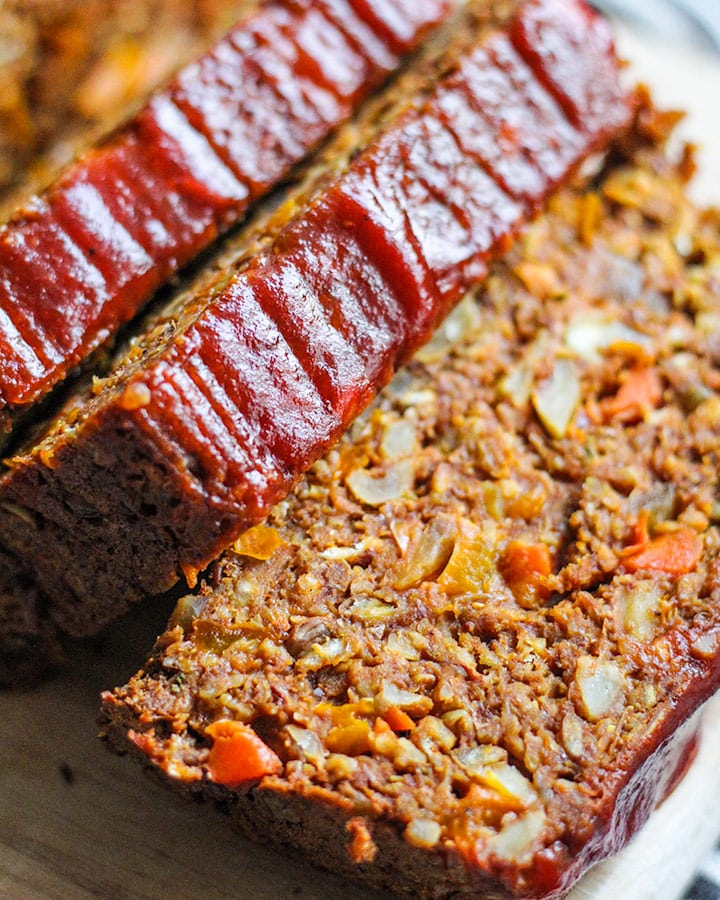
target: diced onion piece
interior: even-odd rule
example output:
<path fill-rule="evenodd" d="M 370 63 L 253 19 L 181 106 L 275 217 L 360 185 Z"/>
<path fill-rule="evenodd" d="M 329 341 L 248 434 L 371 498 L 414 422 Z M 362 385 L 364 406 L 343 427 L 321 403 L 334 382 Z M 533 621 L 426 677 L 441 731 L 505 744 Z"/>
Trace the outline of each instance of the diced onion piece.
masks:
<path fill-rule="evenodd" d="M 441 833 L 441 827 L 439 823 L 433 819 L 425 818 L 417 818 L 410 821 L 405 830 L 405 837 L 408 842 L 414 846 L 426 849 L 436 846 L 440 839 Z"/>
<path fill-rule="evenodd" d="M 396 707 L 406 712 L 419 716 L 426 714 L 432 709 L 433 701 L 426 695 L 401 689 L 391 682 L 386 680 L 382 684 L 380 692 L 376 696 L 374 702 L 375 710 L 381 715 L 392 707 Z"/>
<path fill-rule="evenodd" d="M 357 500 L 370 506 L 380 506 L 388 501 L 396 500 L 409 493 L 414 485 L 414 466 L 412 460 L 404 459 L 396 462 L 384 469 L 381 475 L 376 476 L 366 469 L 356 469 L 350 472 L 346 478 L 346 484 Z"/>
<path fill-rule="evenodd" d="M 407 550 L 413 533 L 413 529 L 406 520 L 392 518 L 389 524 L 390 531 L 401 553 L 404 554 Z"/>
<path fill-rule="evenodd" d="M 420 651 L 419 647 L 415 645 L 405 631 L 398 631 L 392 630 L 388 637 L 385 646 L 386 651 L 400 656 L 407 660 L 416 660 L 420 659 Z"/>
<path fill-rule="evenodd" d="M 707 632 L 697 637 L 692 643 L 691 648 L 693 655 L 697 658 L 704 660 L 710 660 L 716 656 L 720 642 L 720 634 L 716 631 Z"/>
<path fill-rule="evenodd" d="M 416 450 L 417 442 L 415 428 L 411 422 L 403 418 L 389 423 L 385 428 L 380 446 L 380 450 L 386 459 L 393 459 L 404 456 L 409 456 Z"/>
<path fill-rule="evenodd" d="M 442 359 L 453 346 L 462 338 L 469 335 L 480 326 L 480 316 L 477 303 L 470 295 L 466 295 L 464 299 L 454 308 L 434 334 L 430 341 L 415 354 L 415 358 L 425 364 L 436 362 Z"/>
<path fill-rule="evenodd" d="M 319 737 L 313 732 L 307 729 L 294 725 L 287 725 L 286 730 L 296 748 L 302 755 L 306 759 L 313 764 L 318 765 L 322 762 L 325 756 L 325 751 Z"/>
<path fill-rule="evenodd" d="M 190 594 L 183 597 L 178 601 L 169 622 L 168 628 L 171 629 L 179 625 L 185 633 L 189 630 L 194 620 L 199 616 L 203 609 L 206 601 L 202 595 L 194 595 Z"/>
<path fill-rule="evenodd" d="M 507 763 L 502 763 L 497 765 L 486 766 L 478 771 L 475 776 L 482 784 L 515 801 L 524 807 L 532 806 L 538 799 L 537 792 L 531 783 L 519 770 Z"/>
<path fill-rule="evenodd" d="M 324 767 L 329 776 L 335 781 L 350 779 L 359 767 L 358 761 L 354 758 L 343 754 L 337 754 L 331 753 L 326 757 Z"/>
<path fill-rule="evenodd" d="M 540 810 L 531 810 L 506 824 L 491 840 L 492 848 L 497 855 L 504 859 L 518 861 L 526 857 L 535 849 L 535 845 L 544 830 L 546 819 L 545 813 Z"/>
<path fill-rule="evenodd" d="M 457 734 L 460 735 L 472 732 L 474 728 L 472 718 L 466 709 L 454 709 L 444 713 L 442 717 L 443 722 Z"/>
<path fill-rule="evenodd" d="M 416 585 L 425 580 L 431 579 L 439 575 L 449 560 L 454 548 L 457 529 L 455 522 L 448 518 L 439 518 L 431 521 L 425 528 L 410 554 L 401 564 L 395 586 L 400 591 Z"/>
<path fill-rule="evenodd" d="M 711 336 L 717 334 L 720 330 L 720 312 L 712 310 L 701 310 L 695 317 L 695 327 L 705 335 Z"/>
<path fill-rule="evenodd" d="M 331 638 L 325 641 L 315 643 L 297 659 L 297 668 L 304 672 L 316 671 L 327 666 L 336 666 L 351 654 L 345 641 L 340 638 Z"/>
<path fill-rule="evenodd" d="M 630 637 L 640 641 L 648 641 L 655 635 L 659 619 L 660 604 L 662 597 L 662 592 L 653 581 L 642 581 L 637 584 L 626 598 L 623 619 L 623 628 Z"/>
<path fill-rule="evenodd" d="M 581 389 L 580 382 L 572 362 L 564 358 L 556 359 L 551 376 L 539 384 L 532 393 L 531 399 L 536 412 L 545 429 L 552 437 L 560 439 L 565 436 L 581 399 Z"/>
<path fill-rule="evenodd" d="M 348 611 L 351 618 L 369 622 L 378 621 L 391 617 L 397 613 L 397 608 L 392 604 L 383 602 L 377 598 L 370 596 L 360 596 L 354 600 Z"/>
<path fill-rule="evenodd" d="M 613 662 L 583 655 L 578 661 L 575 678 L 578 688 L 583 712 L 588 720 L 597 721 L 608 714 L 622 697 L 625 689 L 625 680 L 623 675 Z"/>
<path fill-rule="evenodd" d="M 419 740 L 421 743 L 425 740 L 439 747 L 446 752 L 450 751 L 455 745 L 457 741 L 455 733 L 444 723 L 442 719 L 432 715 L 427 715 L 422 719 L 420 727 L 423 733 Z"/>
<path fill-rule="evenodd" d="M 578 761 L 583 758 L 585 751 L 584 737 L 582 721 L 574 712 L 570 712 L 564 716 L 561 725 L 561 739 L 570 757 Z"/>
<path fill-rule="evenodd" d="M 502 748 L 492 744 L 482 744 L 471 747 L 462 748 L 454 752 L 453 755 L 457 762 L 471 778 L 477 776 L 485 770 L 488 766 L 507 762 L 507 752 Z"/>
<path fill-rule="evenodd" d="M 596 362 L 601 352 L 617 346 L 628 345 L 644 351 L 650 349 L 652 345 L 650 337 L 618 321 L 609 321 L 597 315 L 582 313 L 572 318 L 567 327 L 564 339 L 566 346 L 588 362 Z"/>
<path fill-rule="evenodd" d="M 498 390 L 500 394 L 510 400 L 516 408 L 523 408 L 529 399 L 532 387 L 532 369 L 527 365 L 519 364 L 502 378 L 498 385 Z"/>
<path fill-rule="evenodd" d="M 628 506 L 628 512 L 638 516 L 646 512 L 648 526 L 653 527 L 662 522 L 676 518 L 676 511 L 678 491 L 672 483 L 660 482 L 643 491 L 635 490 L 630 496 Z"/>
<path fill-rule="evenodd" d="M 342 638 L 336 637 L 325 641 L 321 643 L 319 642 L 313 645 L 313 651 L 318 654 L 323 661 L 327 664 L 337 664 L 347 651 L 347 647 L 346 643 Z"/>
<path fill-rule="evenodd" d="M 396 741 L 393 752 L 393 761 L 396 768 L 403 771 L 411 771 L 423 767 L 427 764 L 427 758 L 424 753 L 409 740 L 403 737 L 399 737 Z"/>
<path fill-rule="evenodd" d="M 362 548 L 355 546 L 350 547 L 344 546 L 333 546 L 327 548 L 319 553 L 322 558 L 334 561 L 347 561 L 358 557 L 362 552 Z"/>

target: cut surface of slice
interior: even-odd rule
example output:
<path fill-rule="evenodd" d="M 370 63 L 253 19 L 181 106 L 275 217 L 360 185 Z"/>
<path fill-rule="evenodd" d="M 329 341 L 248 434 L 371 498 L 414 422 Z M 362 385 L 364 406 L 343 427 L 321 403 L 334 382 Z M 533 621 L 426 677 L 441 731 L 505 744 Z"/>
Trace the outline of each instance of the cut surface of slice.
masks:
<path fill-rule="evenodd" d="M 668 161 L 660 144 L 668 119 L 645 106 L 631 141 L 591 187 L 562 189 L 478 290 L 469 295 L 340 442 L 314 466 L 265 522 L 238 538 L 197 594 L 182 598 L 141 673 L 104 697 L 102 733 L 117 749 L 131 753 L 182 794 L 218 799 L 250 837 L 298 846 L 318 862 L 396 896 L 559 898 L 593 862 L 620 849 L 671 787 L 692 753 L 696 711 L 720 683 L 720 593 L 717 448 L 720 435 L 720 381 L 717 370 L 718 298 L 713 275 L 720 253 L 718 212 L 697 210 L 684 195 L 685 166 Z"/>

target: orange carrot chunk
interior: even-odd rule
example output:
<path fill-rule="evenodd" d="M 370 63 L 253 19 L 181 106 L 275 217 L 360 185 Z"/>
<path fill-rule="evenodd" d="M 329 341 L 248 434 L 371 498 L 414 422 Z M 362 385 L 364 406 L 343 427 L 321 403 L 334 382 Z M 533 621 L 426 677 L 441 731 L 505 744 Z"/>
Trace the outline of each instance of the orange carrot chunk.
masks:
<path fill-rule="evenodd" d="M 392 732 L 392 728 L 384 718 L 379 717 L 374 720 L 372 731 L 376 734 L 386 734 Z"/>
<path fill-rule="evenodd" d="M 545 543 L 532 543 L 516 540 L 507 545 L 500 561 L 500 571 L 519 604 L 524 608 L 533 608 L 543 602 L 551 592 L 545 583 L 545 578 L 552 573 L 552 562 L 549 549 Z"/>
<path fill-rule="evenodd" d="M 675 531 L 662 534 L 644 543 L 626 547 L 622 554 L 624 567 L 632 573 L 642 569 L 650 569 L 674 575 L 686 574 L 694 569 L 702 555 L 703 545 L 702 538 L 690 528 L 683 527 Z"/>
<path fill-rule="evenodd" d="M 616 421 L 630 423 L 641 419 L 645 413 L 658 407 L 662 399 L 663 388 L 661 379 L 656 369 L 649 367 L 639 366 L 630 370 L 614 397 L 606 398 L 599 403 L 604 422 Z"/>
<path fill-rule="evenodd" d="M 255 526 L 242 534 L 232 545 L 236 552 L 254 559 L 263 560 L 269 559 L 284 542 L 276 528 L 260 524 Z"/>
<path fill-rule="evenodd" d="M 209 773 L 212 781 L 231 787 L 236 787 L 244 783 L 258 779 L 266 775 L 277 774 L 282 770 L 282 762 L 278 757 L 249 726 L 230 720 L 220 720 L 212 723 L 205 731 L 214 741 L 209 753 L 208 764 Z"/>
<path fill-rule="evenodd" d="M 648 543 L 650 539 L 649 526 L 650 515 L 648 509 L 641 509 L 636 522 L 632 530 L 632 545 L 644 545 Z"/>
<path fill-rule="evenodd" d="M 383 713 L 383 718 L 394 732 L 398 732 L 407 731 L 413 729 L 415 725 L 414 720 L 409 715 L 396 706 L 392 706 Z"/>

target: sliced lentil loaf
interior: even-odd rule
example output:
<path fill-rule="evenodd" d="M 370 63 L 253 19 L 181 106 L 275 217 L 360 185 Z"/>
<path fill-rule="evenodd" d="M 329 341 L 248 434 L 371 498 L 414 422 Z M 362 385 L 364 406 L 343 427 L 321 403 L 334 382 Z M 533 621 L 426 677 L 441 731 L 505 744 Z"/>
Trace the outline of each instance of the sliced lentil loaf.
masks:
<path fill-rule="evenodd" d="M 15 455 L 0 483 L 0 544 L 25 566 L 49 601 L 51 619 L 64 631 L 79 637 L 96 631 L 136 600 L 167 588 L 184 574 L 189 582 L 243 530 L 261 520 L 314 460 L 323 454 L 470 285 L 486 275 L 488 261 L 504 250 L 525 221 L 538 212 L 549 193 L 578 169 L 585 159 L 624 132 L 631 117 L 632 99 L 622 90 L 608 25 L 579 0 L 530 0 L 504 5 L 471 4 L 454 30 L 450 48 L 406 81 L 332 145 L 315 181 L 283 204 L 265 230 L 247 239 L 256 250 L 184 302 L 138 341 L 113 375 L 93 387 L 96 394 L 53 423 L 45 439 Z"/>
<path fill-rule="evenodd" d="M 720 213 L 694 207 L 683 192 L 690 158 L 670 162 L 661 143 L 671 119 L 645 106 L 636 125 L 637 142 L 590 187 L 562 190 L 522 238 L 349 432 L 269 515 L 225 553 L 199 592 L 182 599 L 144 667 L 128 684 L 104 695 L 102 733 L 115 749 L 130 752 L 177 791 L 218 799 L 246 834 L 303 848 L 318 862 L 392 893 L 422 897 L 560 897 L 589 865 L 621 847 L 671 787 L 691 754 L 696 710 L 720 682 L 719 448 L 720 444 Z"/>

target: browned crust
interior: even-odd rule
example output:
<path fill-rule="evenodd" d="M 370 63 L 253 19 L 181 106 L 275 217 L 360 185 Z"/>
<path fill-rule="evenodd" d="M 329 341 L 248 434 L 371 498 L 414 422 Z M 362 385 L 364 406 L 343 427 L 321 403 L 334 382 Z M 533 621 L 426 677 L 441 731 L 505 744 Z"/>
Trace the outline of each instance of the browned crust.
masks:
<path fill-rule="evenodd" d="M 622 849 L 686 770 L 695 753 L 701 725 L 698 711 L 688 718 L 684 707 L 666 718 L 664 724 L 642 750 L 634 752 L 634 771 L 618 772 L 614 789 L 606 795 L 594 839 L 573 859 L 560 844 L 546 853 L 548 875 L 555 876 L 545 885 L 535 885 L 517 893 L 481 870 L 473 870 L 451 845 L 428 851 L 409 845 L 391 822 L 370 816 L 360 819 L 372 842 L 369 858 L 358 860 L 353 852 L 352 831 L 358 814 L 330 791 L 310 790 L 304 795 L 279 779 L 268 778 L 261 784 L 239 794 L 207 783 L 187 782 L 167 776 L 127 735 L 146 729 L 147 723 L 132 717 L 130 710 L 106 695 L 101 721 L 101 738 L 116 752 L 130 755 L 152 778 L 188 800 L 208 799 L 229 816 L 233 825 L 244 838 L 260 843 L 269 843 L 285 851 L 298 850 L 319 866 L 391 896 L 417 897 L 423 900 L 507 900 L 520 896 L 553 900 L 559 899 L 590 866 Z"/>

